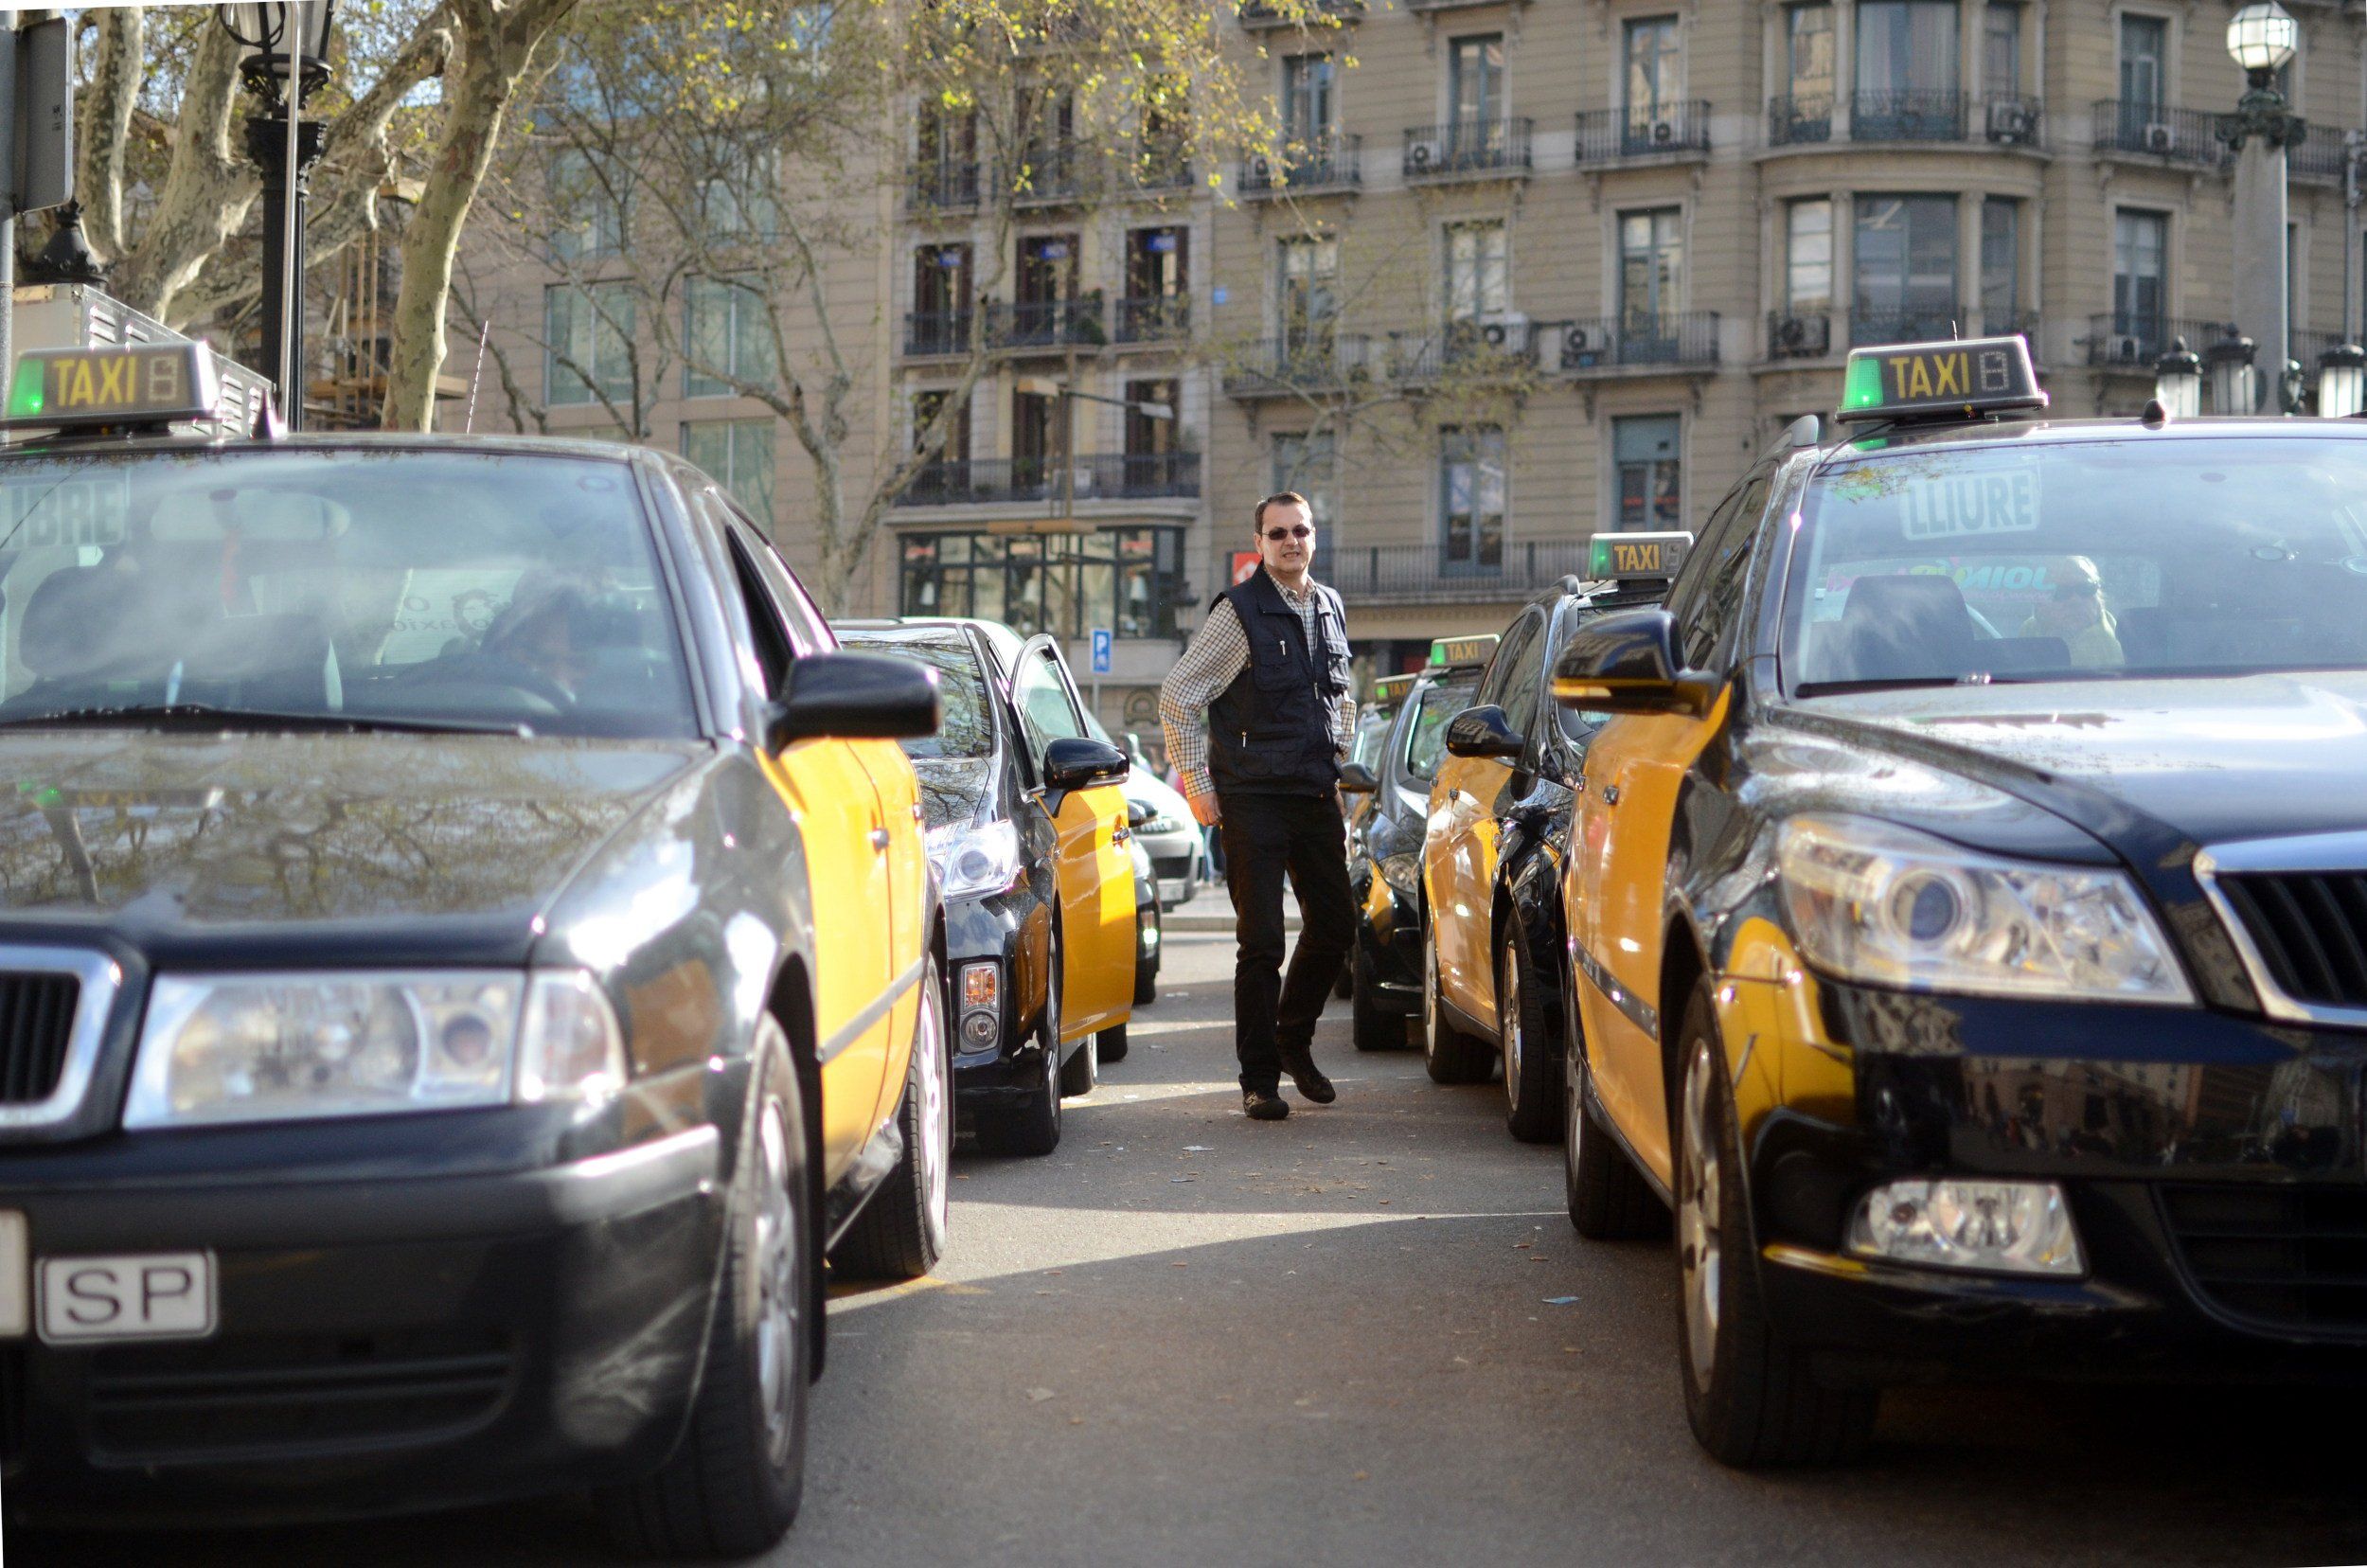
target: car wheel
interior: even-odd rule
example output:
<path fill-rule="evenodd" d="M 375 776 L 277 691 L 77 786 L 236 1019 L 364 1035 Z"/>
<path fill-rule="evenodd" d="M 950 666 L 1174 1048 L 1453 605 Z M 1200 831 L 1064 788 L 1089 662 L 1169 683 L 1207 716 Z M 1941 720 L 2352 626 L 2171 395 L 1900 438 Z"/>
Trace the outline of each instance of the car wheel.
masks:
<path fill-rule="evenodd" d="M 1772 1329 L 1760 1286 L 1753 1232 L 1743 1189 L 1738 1130 L 1707 984 L 1702 981 L 1688 999 L 1681 1037 L 1684 1066 L 1677 1122 L 1676 1157 L 1679 1347 L 1690 1425 L 1702 1447 L 1722 1463 L 1739 1467 L 1829 1464 L 1857 1457 L 1870 1438 L 1879 1397 L 1873 1389 L 1826 1387 L 1815 1381 L 1806 1357 L 1788 1346 Z"/>
<path fill-rule="evenodd" d="M 975 1124 L 979 1147 L 988 1153 L 1036 1157 L 1051 1154 L 1060 1140 L 1062 1119 L 1059 1080 L 1059 1040 L 1062 1025 L 1062 958 L 1058 924 L 1054 925 L 1048 944 L 1048 971 L 1044 1003 L 1038 1028 L 1043 1061 L 1041 1084 L 1018 1106 L 979 1113 Z"/>
<path fill-rule="evenodd" d="M 894 1169 L 855 1219 L 831 1254 L 832 1267 L 857 1278 L 911 1279 L 926 1274 L 942 1254 L 947 1223 L 952 1125 L 948 1041 L 944 1025 L 938 964 L 931 957 L 924 971 L 907 1078 L 897 1115 L 905 1147 Z"/>
<path fill-rule="evenodd" d="M 1578 1015 L 1575 997 L 1565 991 L 1564 1009 L 1562 1091 L 1564 1098 L 1563 1133 L 1567 1210 L 1575 1230 L 1585 1238 L 1602 1240 L 1657 1237 L 1667 1233 L 1670 1213 L 1640 1171 L 1596 1120 L 1587 1102 L 1588 1082 L 1582 1022 Z"/>
<path fill-rule="evenodd" d="M 1542 987 L 1527 953 L 1526 937 L 1516 922 L 1500 946 L 1498 990 L 1499 1027 L 1506 1100 L 1506 1127 L 1517 1140 L 1531 1143 L 1550 1143 L 1560 1136 L 1563 1098 L 1560 1082 L 1561 1053 L 1558 1041 L 1549 1041 L 1544 1025 Z"/>
<path fill-rule="evenodd" d="M 1164 950 L 1163 909 L 1155 900 L 1144 912 L 1145 934 L 1139 935 L 1133 1005 L 1148 1006 L 1156 1000 L 1157 980 Z"/>
<path fill-rule="evenodd" d="M 1059 1075 L 1059 1089 L 1063 1097 L 1076 1097 L 1090 1095 L 1097 1085 L 1099 1058 L 1098 1035 L 1087 1037 L 1063 1062 Z"/>
<path fill-rule="evenodd" d="M 789 1530 L 801 1504 L 809 1398 L 810 1227 L 801 1098 L 785 1035 L 769 1017 L 758 1027 L 755 1049 L 763 1066 L 734 1193 L 725 1260 L 699 1391 L 686 1432 L 666 1467 L 644 1480 L 603 1489 L 598 1500 L 611 1532 L 622 1549 L 649 1558 L 748 1557 L 767 1551 Z"/>
<path fill-rule="evenodd" d="M 1450 1085 L 1484 1082 L 1492 1065 L 1492 1053 L 1452 1024 L 1440 995 L 1435 943 L 1426 943 L 1423 980 L 1423 1049 L 1425 1069 L 1433 1082 Z"/>
<path fill-rule="evenodd" d="M 1348 969 L 1352 979 L 1351 1008 L 1352 1035 L 1356 1048 L 1363 1053 L 1400 1049 L 1405 1044 L 1405 1020 L 1402 1014 L 1380 1006 L 1369 953 L 1361 935 L 1354 949 Z"/>
<path fill-rule="evenodd" d="M 1095 1038 L 1095 1048 L 1098 1060 L 1103 1063 L 1115 1063 L 1125 1060 L 1129 1051 L 1128 1024 L 1120 1024 L 1100 1031 Z"/>

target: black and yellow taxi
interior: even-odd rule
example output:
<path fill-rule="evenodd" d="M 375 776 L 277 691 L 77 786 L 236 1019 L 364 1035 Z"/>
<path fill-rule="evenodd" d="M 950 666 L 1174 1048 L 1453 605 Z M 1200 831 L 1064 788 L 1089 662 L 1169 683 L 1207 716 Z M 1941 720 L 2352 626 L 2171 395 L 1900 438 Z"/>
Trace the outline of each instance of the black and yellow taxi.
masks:
<path fill-rule="evenodd" d="M 1432 786 L 1442 757 L 1446 722 L 1468 704 L 1498 636 L 1490 634 L 1435 639 L 1425 667 L 1410 680 L 1382 740 L 1369 759 L 1343 764 L 1341 789 L 1355 804 L 1348 826 L 1349 882 L 1359 915 L 1347 972 L 1354 1042 L 1361 1051 L 1395 1050 L 1405 1046 L 1408 1022 L 1420 1013 L 1423 944 L 1420 856 Z"/>
<path fill-rule="evenodd" d="M 1860 350 L 1849 357 L 1838 434 L 1803 419 L 1714 508 L 1664 606 L 1590 622 L 1556 667 L 1557 700 L 1611 717 L 1591 739 L 1564 895 L 1575 981 L 1567 1148 L 1571 1219 L 1589 1237 L 1675 1225 L 1682 1381 L 1694 1433 L 1714 1455 L 1736 1465 L 1839 1460 L 1867 1441 L 1884 1382 L 1933 1374 L 2286 1379 L 2353 1375 L 2367 1363 L 2367 1151 L 2361 1140 L 2367 981 L 2367 424 L 2299 419 L 2050 420 L 2020 337 Z"/>
<path fill-rule="evenodd" d="M 895 741 L 936 727 L 936 684 L 911 665 L 845 653 L 764 535 L 708 477 L 661 452 L 593 442 L 338 436 L 212 440 L 174 431 L 215 407 L 210 352 L 187 345 L 24 356 L 15 367 L 0 487 L 0 1465 L 12 1518 L 279 1520 L 591 1489 L 628 1546 L 669 1556 L 761 1552 L 792 1523 L 801 1494 L 809 1381 L 820 1371 L 823 1266 L 901 1278 L 927 1270 L 944 1239 L 951 1123 L 939 921 L 914 771 Z"/>
<path fill-rule="evenodd" d="M 1599 535 L 1589 547 L 1593 579 L 1566 577 L 1526 605 L 1503 634 L 1470 704 L 1446 724 L 1420 850 L 1426 910 L 1421 1032 L 1426 1069 L 1434 1082 L 1484 1083 L 1501 1063 L 1508 1130 L 1522 1141 L 1551 1142 L 1562 1133 L 1560 879 L 1575 784 L 1583 771 L 1585 746 L 1601 716 L 1557 705 L 1550 693 L 1555 658 L 1584 623 L 1611 609 L 1658 601 L 1690 543 L 1690 534 L 1665 532 Z"/>
<path fill-rule="evenodd" d="M 1375 784 L 1381 767 L 1381 755 L 1403 704 L 1420 677 L 1417 671 L 1374 678 L 1358 711 L 1347 759 L 1342 764 L 1341 805 L 1345 817 L 1352 886 L 1358 867 L 1358 840 L 1375 807 Z M 1336 998 L 1352 999 L 1356 984 L 1353 962 L 1344 964 L 1333 989 Z"/>

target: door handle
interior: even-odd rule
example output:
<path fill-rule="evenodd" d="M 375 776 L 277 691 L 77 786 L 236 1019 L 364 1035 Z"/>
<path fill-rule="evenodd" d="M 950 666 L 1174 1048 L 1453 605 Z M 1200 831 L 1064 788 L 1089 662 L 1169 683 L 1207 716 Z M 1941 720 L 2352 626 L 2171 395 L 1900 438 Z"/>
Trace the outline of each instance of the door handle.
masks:
<path fill-rule="evenodd" d="M 1128 842 L 1132 836 L 1130 829 L 1127 826 L 1120 825 L 1113 828 L 1112 842 L 1122 844 Z"/>
<path fill-rule="evenodd" d="M 924 814 L 922 805 L 917 801 L 910 806 L 910 812 L 913 820 L 917 822 L 922 821 Z"/>
<path fill-rule="evenodd" d="M 1608 785 L 1602 788 L 1601 794 L 1607 806 L 1614 806 L 1618 803 L 1620 796 L 1620 791 L 1616 785 Z"/>
<path fill-rule="evenodd" d="M 890 835 L 884 828 L 876 828 L 870 831 L 869 840 L 875 852 L 884 853 L 890 845 Z"/>

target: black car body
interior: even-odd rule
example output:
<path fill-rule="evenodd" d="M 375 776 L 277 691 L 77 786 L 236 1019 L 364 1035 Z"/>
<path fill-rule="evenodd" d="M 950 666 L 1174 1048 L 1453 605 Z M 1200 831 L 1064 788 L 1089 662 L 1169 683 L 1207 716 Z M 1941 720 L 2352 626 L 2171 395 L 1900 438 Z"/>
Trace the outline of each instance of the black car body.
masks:
<path fill-rule="evenodd" d="M 1687 1403 L 1703 1444 L 1733 1463 L 1836 1458 L 1863 1440 L 1879 1383 L 1932 1375 L 2351 1377 L 2367 1368 L 2367 1287 L 2355 1264 L 2367 1219 L 2361 1042 L 2367 1042 L 2367 868 L 2360 714 L 2367 711 L 2367 434 L 2352 420 L 1982 421 L 1956 412 L 1830 441 L 1806 420 L 1716 508 L 1665 608 L 1595 619 L 1560 664 L 1562 700 L 1618 713 L 1593 737 L 1565 902 L 1574 961 L 1571 1217 L 1590 1236 L 1653 1228 L 1648 1188 L 1679 1205 Z M 1920 373 L 1947 346 L 1891 353 Z"/>
<path fill-rule="evenodd" d="M 9 610 L 12 671 L 0 710 L 0 757 L 19 786 L 0 822 L 0 1006 L 7 1022 L 0 1206 L 36 1269 L 31 1319 L 0 1342 L 0 1448 L 11 1514 L 58 1520 L 273 1519 L 436 1506 L 557 1489 L 632 1488 L 754 1442 L 731 1503 L 623 1529 L 645 1549 L 759 1550 L 793 1515 L 808 1373 L 820 1371 L 822 1254 L 897 1168 L 897 1149 L 859 1137 L 826 1182 L 826 1128 L 893 1125 L 898 1103 L 824 1108 L 825 1080 L 870 1049 L 870 1034 L 820 1022 L 819 829 L 794 816 L 770 773 L 796 766 L 794 734 L 908 734 L 934 722 L 934 694 L 901 667 L 844 656 L 760 535 L 703 474 L 656 452 L 596 443 L 379 437 L 215 442 L 115 439 L 31 441 L 0 457 L 0 487 L 73 485 L 122 499 L 95 541 L 11 533 L 0 572 L 55 547 L 69 559 Z M 517 541 L 567 537 L 603 579 L 547 675 L 494 669 L 481 612 L 526 601 L 526 579 L 496 562 L 469 583 L 403 563 L 402 540 L 448 526 L 473 540 L 513 524 Z M 521 988 L 547 1011 L 516 1030 L 548 1041 L 558 1007 L 622 1036 L 614 1073 L 543 1060 L 538 1087 L 386 1107 L 404 1086 L 506 1082 L 527 1070 L 463 1003 Z M 346 610 L 400 580 L 409 611 L 346 648 L 416 639 L 417 664 L 335 665 L 338 642 L 278 575 L 327 563 Z M 895 902 L 915 950 L 942 945 L 917 832 Z M 100 1263 L 130 1255 L 140 1289 L 185 1290 L 188 1312 L 129 1301 Z M 613 526 L 655 576 L 613 575 L 589 539 Z M 153 692 L 133 630 L 187 647 Z M 344 556 L 329 548 L 340 495 L 371 523 Z M 370 1114 L 322 1114 L 306 1093 L 359 1095 L 368 1073 Z M 164 1324 L 154 1338 L 66 1336 Z"/>

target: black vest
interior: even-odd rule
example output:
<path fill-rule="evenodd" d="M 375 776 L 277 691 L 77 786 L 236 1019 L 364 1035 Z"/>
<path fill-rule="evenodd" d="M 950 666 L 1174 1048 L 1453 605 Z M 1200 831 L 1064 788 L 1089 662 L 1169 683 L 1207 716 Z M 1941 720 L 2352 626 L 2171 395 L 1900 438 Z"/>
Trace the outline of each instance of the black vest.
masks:
<path fill-rule="evenodd" d="M 1323 794 L 1335 789 L 1339 777 L 1332 726 L 1341 697 L 1350 688 L 1350 668 L 1343 602 L 1333 590 L 1316 585 L 1321 649 L 1308 650 L 1303 619 L 1262 567 L 1247 580 L 1229 589 L 1211 604 L 1230 601 L 1250 644 L 1246 667 L 1208 706 L 1210 773 L 1218 793 Z"/>

